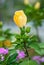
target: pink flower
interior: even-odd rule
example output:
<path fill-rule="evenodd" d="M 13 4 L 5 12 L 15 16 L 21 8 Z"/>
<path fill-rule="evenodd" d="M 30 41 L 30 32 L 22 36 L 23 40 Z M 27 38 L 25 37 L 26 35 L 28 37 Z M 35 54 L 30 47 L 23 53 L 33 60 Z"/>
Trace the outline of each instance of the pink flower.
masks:
<path fill-rule="evenodd" d="M 4 56 L 1 56 L 1 61 L 4 61 Z"/>
<path fill-rule="evenodd" d="M 33 59 L 31 60 L 35 60 L 39 65 L 41 62 L 44 62 L 44 57 L 39 56 L 35 56 L 31 58 Z"/>
<path fill-rule="evenodd" d="M 39 64 L 40 64 L 41 58 L 40 56 L 36 56 L 32 57 L 32 60 L 34 60 Z"/>
<path fill-rule="evenodd" d="M 8 49 L 0 48 L 0 52 L 1 58 L 0 57 L 1 61 L 4 61 L 4 55 L 8 54 Z"/>
<path fill-rule="evenodd" d="M 0 54 L 4 54 L 4 55 L 8 54 L 8 49 L 0 48 Z"/>
<path fill-rule="evenodd" d="M 44 57 L 42 57 L 41 60 L 41 62 L 44 62 Z"/>
<path fill-rule="evenodd" d="M 24 51 L 17 50 L 18 56 L 17 55 L 17 60 L 20 59 L 24 58 L 26 56 L 24 52 Z"/>

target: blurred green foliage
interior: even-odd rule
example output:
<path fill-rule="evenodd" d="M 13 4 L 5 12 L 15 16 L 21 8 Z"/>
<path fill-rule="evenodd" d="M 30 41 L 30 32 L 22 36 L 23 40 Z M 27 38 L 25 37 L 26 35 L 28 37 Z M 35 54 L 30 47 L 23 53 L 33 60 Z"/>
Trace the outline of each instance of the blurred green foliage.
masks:
<path fill-rule="evenodd" d="M 14 11 L 20 9 L 24 9 L 25 7 L 23 0 L 4 0 L 4 3 L 3 1 L 3 0 L 2 1 L 0 5 L 0 16 L 1 14 L 0 19 L 5 21 L 9 20 L 13 18 Z M 42 6 L 44 9 L 44 0 L 40 0 L 41 4 L 41 8 Z M 33 12 L 33 14 L 34 14 L 34 13 Z"/>
<path fill-rule="evenodd" d="M 8 29 L 4 31 L 3 29 L 3 25 L 4 24 L 0 23 L 0 42 L 4 42 L 5 40 L 9 39 L 11 41 L 14 35 L 14 39 L 15 37 L 16 39 L 17 40 L 11 43 L 14 44 L 14 49 L 12 48 L 13 49 L 9 49 L 9 54 L 6 58 L 5 60 L 6 64 L 7 65 L 15 65 L 13 64 L 18 65 L 28 65 L 26 64 L 31 65 L 38 65 L 36 62 L 31 60 L 29 62 L 29 59 L 27 60 L 23 60 L 22 62 L 18 63 L 16 61 L 17 53 L 15 51 L 16 49 L 20 49 L 25 50 L 25 52 L 28 56 L 28 51 L 30 55 L 30 51 L 27 50 L 30 49 L 34 49 L 34 50 L 37 54 L 42 56 L 43 54 L 44 56 L 44 43 L 40 43 L 39 45 L 37 37 L 29 34 L 30 32 L 30 27 L 24 28 L 26 27 L 20 28 L 20 34 L 14 34 L 10 32 L 10 29 Z M 35 10 L 33 6 L 25 6 L 22 2 L 21 0 L 5 0 L 4 4 L 1 4 L 1 8 L 0 6 L 1 10 L 0 8 L 1 13 L 0 13 L 2 17 L 1 16 L 1 20 L 3 20 L 7 21 L 8 19 L 12 19 L 13 17 L 14 11 L 17 9 L 26 9 L 24 10 L 28 18 L 28 21 L 31 21 L 32 20 L 34 24 L 35 27 L 41 26 L 42 22 L 42 21 L 44 18 L 44 5 L 42 4 L 41 3 L 42 6 L 40 7 L 43 7 L 38 10 Z M 3 63 L 1 64 L 1 61 L 0 64 L 2 65 L 5 65 L 5 63 Z M 1 45 L 1 47 L 5 47 L 2 45 Z M 41 0 L 42 2 L 43 4 L 43 0 Z M 16 47 L 15 45 L 16 43 Z M 29 56 L 27 57 L 29 58 Z M 0 43 L 1 44 L 3 43 Z M 32 54 L 33 54 L 33 53 L 32 52 Z M 26 58 L 25 57 L 25 59 L 26 59 Z M 7 60 L 6 61 L 6 59 L 7 59 Z M 42 65 L 42 64 L 41 63 L 41 65 Z"/>
<path fill-rule="evenodd" d="M 29 5 L 27 5 L 24 10 L 26 15 L 27 15 L 28 19 L 28 23 L 30 21 L 32 21 L 35 27 L 40 26 L 42 25 L 42 21 L 44 18 L 44 8 L 41 9 L 41 8 L 37 10 L 33 7 L 35 6 Z"/>
<path fill-rule="evenodd" d="M 15 34 L 10 32 L 10 29 L 6 29 L 5 31 L 2 29 L 3 28 L 3 25 L 2 22 L 0 23 L 0 44 L 1 46 L 0 47 L 8 48 L 9 49 L 9 52 L 7 57 L 5 56 L 5 59 L 4 62 L 3 61 L 0 61 L 0 63 L 1 65 L 5 65 L 6 64 L 6 65 L 12 65 L 13 64 L 14 65 L 15 64 L 15 65 L 22 65 L 23 64 L 23 65 L 30 64 L 30 65 L 38 65 L 38 63 L 36 61 L 31 60 L 31 57 L 35 54 L 35 55 L 39 55 L 41 56 L 44 55 L 44 43 L 41 43 L 39 45 L 38 40 L 36 36 L 29 34 L 30 33 L 30 27 L 27 27 L 27 28 L 24 27 L 23 28 L 20 28 L 20 34 Z M 22 60 L 19 60 L 19 62 L 18 63 L 16 58 L 18 54 L 16 53 L 16 51 L 18 48 L 19 50 L 24 50 L 25 53 L 26 54 L 26 56 L 24 60 L 22 59 Z M 10 40 L 11 43 L 12 45 L 12 47 L 9 48 L 8 47 L 4 46 L 4 42 L 5 40 Z M 12 36 L 14 36 L 14 38 L 16 38 L 16 40 L 14 39 L 16 41 L 11 42 L 12 40 L 11 38 L 13 38 Z M 33 52 L 31 52 L 31 49 Z M 32 53 L 32 55 L 30 55 Z M 13 48 L 13 47 L 15 47 Z M 33 53 L 35 53 L 33 54 Z M 29 50 L 30 50 L 30 51 Z M 42 64 L 41 65 L 42 65 Z"/>

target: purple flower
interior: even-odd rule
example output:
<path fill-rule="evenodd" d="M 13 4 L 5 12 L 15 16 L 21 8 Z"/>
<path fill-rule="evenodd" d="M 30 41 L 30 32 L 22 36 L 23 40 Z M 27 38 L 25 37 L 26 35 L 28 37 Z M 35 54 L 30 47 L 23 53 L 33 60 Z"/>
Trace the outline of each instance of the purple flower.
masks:
<path fill-rule="evenodd" d="M 44 57 L 42 57 L 41 60 L 41 62 L 44 62 Z"/>
<path fill-rule="evenodd" d="M 8 49 L 0 48 L 0 54 L 4 54 L 4 55 L 8 54 Z"/>
<path fill-rule="evenodd" d="M 31 58 L 33 59 L 31 60 L 35 60 L 39 65 L 41 62 L 44 62 L 44 57 L 39 56 L 35 56 Z"/>
<path fill-rule="evenodd" d="M 8 54 L 8 49 L 2 48 L 0 48 L 0 57 L 1 61 L 4 61 L 4 55 Z"/>
<path fill-rule="evenodd" d="M 1 56 L 1 61 L 4 61 L 4 56 Z"/>
<path fill-rule="evenodd" d="M 32 57 L 32 60 L 34 60 L 39 64 L 40 64 L 41 58 L 40 56 L 36 56 Z"/>
<path fill-rule="evenodd" d="M 24 51 L 17 50 L 18 56 L 17 55 L 17 60 L 25 57 L 26 56 L 24 52 Z"/>

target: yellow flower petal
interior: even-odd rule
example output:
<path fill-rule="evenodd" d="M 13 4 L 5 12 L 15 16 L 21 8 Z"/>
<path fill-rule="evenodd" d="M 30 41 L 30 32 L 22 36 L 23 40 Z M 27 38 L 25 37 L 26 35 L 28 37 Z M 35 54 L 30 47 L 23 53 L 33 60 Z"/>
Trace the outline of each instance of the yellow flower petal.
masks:
<path fill-rule="evenodd" d="M 19 10 L 21 11 L 16 11 L 14 15 L 13 19 L 15 23 L 18 27 L 22 27 L 26 25 L 27 19 L 26 15 L 24 14 L 23 10 Z"/>
<path fill-rule="evenodd" d="M 13 46 L 12 45 L 10 41 L 11 40 L 7 40 L 4 42 L 4 46 L 9 47 Z"/>

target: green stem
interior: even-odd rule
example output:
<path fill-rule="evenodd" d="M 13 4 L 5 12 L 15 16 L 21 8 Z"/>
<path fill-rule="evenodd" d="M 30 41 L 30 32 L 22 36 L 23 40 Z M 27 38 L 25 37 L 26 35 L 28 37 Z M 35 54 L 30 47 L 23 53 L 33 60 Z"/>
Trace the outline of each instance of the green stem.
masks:
<path fill-rule="evenodd" d="M 24 40 L 24 46 L 27 57 L 30 59 L 29 56 L 26 44 L 26 40 Z M 24 35 L 25 33 L 25 27 L 19 29 L 21 29 L 21 35 Z"/>
<path fill-rule="evenodd" d="M 27 56 L 29 59 L 30 60 L 27 48 L 26 43 L 24 43 L 24 46 Z"/>

